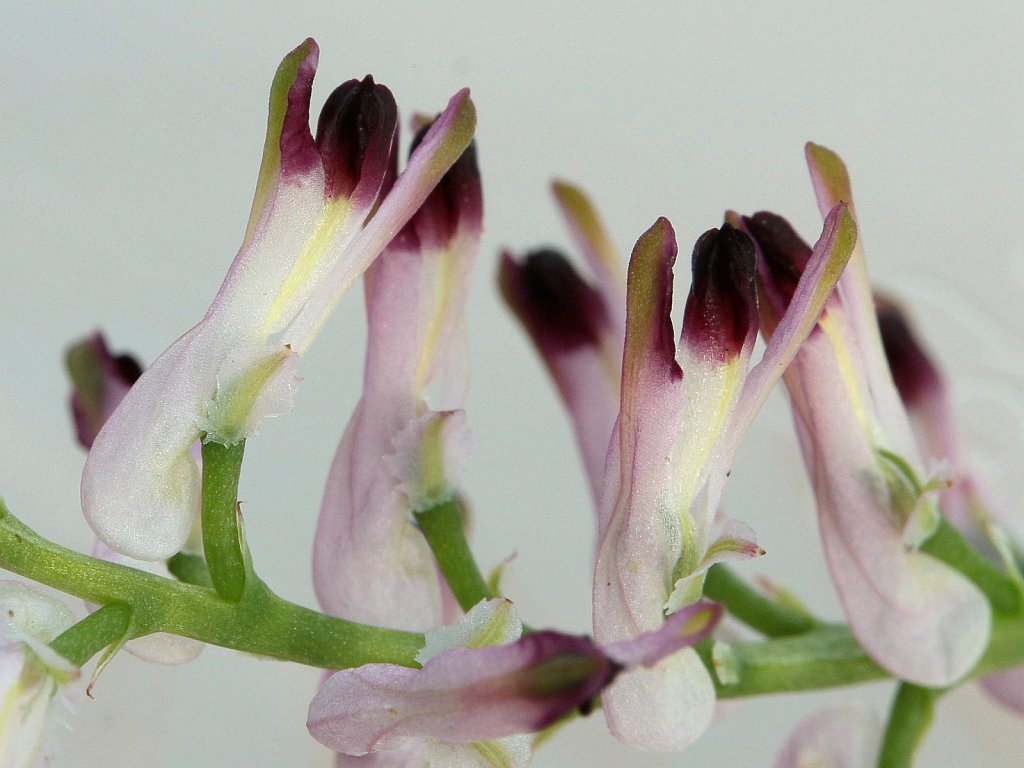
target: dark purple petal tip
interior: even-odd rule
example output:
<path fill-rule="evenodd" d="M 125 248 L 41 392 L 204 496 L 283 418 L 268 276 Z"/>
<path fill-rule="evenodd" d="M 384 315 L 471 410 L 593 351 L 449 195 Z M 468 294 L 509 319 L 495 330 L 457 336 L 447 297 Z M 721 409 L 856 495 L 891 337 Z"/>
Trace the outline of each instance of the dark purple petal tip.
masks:
<path fill-rule="evenodd" d="M 482 224 L 482 189 L 475 142 L 471 142 L 463 153 L 442 178 L 400 236 L 405 240 L 415 242 L 426 247 L 444 247 L 461 231 L 480 231 Z M 433 122 L 422 124 L 414 138 L 409 155 L 416 151 Z"/>
<path fill-rule="evenodd" d="M 126 354 L 115 355 L 111 354 L 101 333 L 96 334 L 69 347 L 65 356 L 65 364 L 72 381 L 72 392 L 70 403 L 78 441 L 84 448 L 89 449 L 106 420 L 123 397 L 142 373 L 142 368 L 135 358 Z"/>
<path fill-rule="evenodd" d="M 306 174 L 316 167 L 319 157 L 309 126 L 309 114 L 312 86 L 317 69 L 319 49 L 316 43 L 310 38 L 292 52 L 282 65 L 282 70 L 291 58 L 300 57 L 288 88 L 285 110 L 278 140 L 281 162 L 281 172 L 284 177 Z"/>
<path fill-rule="evenodd" d="M 703 234 L 696 243 L 692 259 L 692 283 L 685 310 L 683 325 L 683 337 L 686 343 L 719 361 L 724 362 L 737 356 L 757 328 L 757 314 L 755 272 L 756 261 L 753 243 L 747 235 L 725 223 L 721 229 L 713 229 Z"/>
<path fill-rule="evenodd" d="M 522 262 L 517 262 L 507 253 L 503 255 L 499 278 L 504 299 L 517 315 L 539 348 L 553 352 L 569 351 L 584 346 L 599 346 L 603 328 L 610 322 L 607 309 L 598 291 L 586 283 L 563 255 L 553 250 L 542 249 L 530 253 Z"/>
<path fill-rule="evenodd" d="M 325 193 L 328 198 L 351 197 L 359 187 L 366 192 L 369 200 L 358 200 L 360 204 L 371 206 L 395 161 L 398 114 L 397 106 L 389 89 L 374 82 L 372 76 L 367 75 L 362 81 L 350 80 L 337 87 L 326 101 L 319 118 L 316 137 L 316 145 L 321 155 L 325 176 Z"/>
<path fill-rule="evenodd" d="M 794 294 L 800 278 L 812 254 L 812 248 L 805 243 L 785 219 L 775 214 L 767 212 L 759 212 L 750 217 L 743 217 L 744 226 L 757 243 L 761 256 L 758 267 L 761 280 L 769 299 L 780 317 L 786 310 Z"/>
<path fill-rule="evenodd" d="M 912 407 L 942 387 L 941 375 L 918 341 L 903 311 L 896 303 L 881 296 L 876 296 L 876 311 L 885 354 L 896 386 L 902 399 L 907 406 Z"/>

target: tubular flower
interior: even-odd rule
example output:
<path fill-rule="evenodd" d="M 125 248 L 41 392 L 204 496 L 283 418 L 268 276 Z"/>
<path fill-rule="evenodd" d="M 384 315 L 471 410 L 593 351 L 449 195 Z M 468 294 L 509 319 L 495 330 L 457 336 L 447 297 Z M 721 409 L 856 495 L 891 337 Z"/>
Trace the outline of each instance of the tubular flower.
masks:
<path fill-rule="evenodd" d="M 421 670 L 378 663 L 336 673 L 326 681 L 311 704 L 307 724 L 313 736 L 331 748 L 354 755 L 392 749 L 407 749 L 411 740 L 477 746 L 482 741 L 542 730 L 577 708 L 589 709 L 594 698 L 624 669 L 653 663 L 708 636 L 722 613 L 719 606 L 704 602 L 691 605 L 670 618 L 657 630 L 620 643 L 599 646 L 587 638 L 564 635 L 554 632 L 537 632 L 512 643 L 482 647 L 456 647 L 426 659 Z M 482 760 L 470 765 L 524 765 L 506 755 L 484 753 Z"/>
<path fill-rule="evenodd" d="M 948 464 L 951 476 L 949 486 L 939 494 L 939 508 L 943 515 L 994 562 L 1001 564 L 1020 584 L 1021 576 L 1017 559 L 1018 545 L 1010 539 L 1002 523 L 1008 519 L 1004 511 L 992 503 L 990 493 L 970 469 L 962 445 L 944 377 L 918 340 L 901 308 L 892 300 L 876 297 L 878 322 L 885 353 L 897 389 L 910 417 L 921 451 Z M 1006 672 L 982 678 L 982 687 L 1003 705 L 1018 712 L 1024 712 L 1024 668 L 1016 668 Z"/>
<path fill-rule="evenodd" d="M 87 520 L 112 549 L 142 560 L 163 560 L 178 551 L 188 536 L 199 503 L 198 470 L 188 451 L 199 438 L 231 445 L 254 434 L 262 418 L 286 412 L 291 406 L 296 364 L 339 299 L 412 216 L 471 139 L 476 117 L 467 90 L 457 93 L 419 145 L 404 173 L 396 179 L 397 108 L 389 91 L 369 78 L 344 83 L 330 95 L 321 113 L 315 139 L 308 125 L 310 94 L 318 57 L 317 45 L 309 39 L 284 58 L 271 88 L 267 137 L 252 210 L 243 243 L 205 318 L 168 348 L 140 378 L 96 438 L 83 473 L 82 501 Z"/>
<path fill-rule="evenodd" d="M 482 210 L 481 188 L 474 147 L 470 146 L 443 178 L 414 217 L 367 272 L 364 284 L 369 328 L 363 394 L 341 440 L 326 485 L 313 551 L 314 582 L 318 598 L 325 611 L 352 620 L 414 631 L 426 631 L 445 623 L 444 595 L 433 556 L 412 515 L 454 497 L 454 478 L 466 457 L 469 441 L 462 408 L 467 386 L 464 310 L 481 232 Z"/>
<path fill-rule="evenodd" d="M 980 591 L 958 572 L 917 549 L 939 523 L 933 498 L 942 482 L 922 482 L 922 465 L 907 418 L 886 365 L 873 308 L 862 249 L 859 243 L 837 291 L 785 377 L 806 466 L 814 487 L 822 538 L 831 573 L 853 633 L 868 653 L 882 666 L 899 677 L 925 686 L 951 685 L 972 667 L 986 646 L 991 620 L 989 605 Z M 793 285 L 807 267 L 810 251 L 782 218 L 762 212 L 744 221 L 760 247 L 759 274 L 764 297 L 762 329 L 770 344 L 778 330 L 774 323 L 793 301 Z M 847 171 L 838 157 L 829 150 L 809 143 L 807 156 L 822 213 L 838 203 L 852 204 Z"/>
<path fill-rule="evenodd" d="M 790 736 L 774 764 L 774 768 L 872 768 L 876 766 L 882 739 L 882 727 L 877 717 L 869 708 L 858 706 L 848 706 L 843 708 L 825 709 L 803 720 Z"/>
<path fill-rule="evenodd" d="M 608 444 L 618 411 L 619 384 L 625 316 L 625 278 L 620 260 L 590 201 L 581 191 L 561 181 L 553 185 L 554 194 L 578 247 L 597 280 L 593 285 L 584 280 L 562 253 L 547 249 L 530 252 L 518 262 L 508 251 L 502 255 L 499 278 L 502 295 L 531 338 L 543 360 L 570 415 L 594 501 L 598 505 Z"/>
<path fill-rule="evenodd" d="M 34 765 L 43 735 L 50 703 L 61 684 L 77 678 L 78 668 L 49 648 L 48 644 L 74 623 L 72 612 L 60 601 L 32 588 L 14 581 L 0 581 L 0 768 L 28 768 Z"/>
<path fill-rule="evenodd" d="M 619 415 L 609 449 L 603 495 L 594 590 L 594 636 L 601 643 L 621 641 L 661 627 L 667 615 L 699 599 L 706 571 L 713 563 L 763 554 L 746 525 L 721 519 L 717 508 L 737 445 L 773 385 L 815 323 L 853 248 L 855 224 L 843 205 L 830 213 L 810 267 L 797 286 L 797 296 L 757 366 L 748 368 L 758 327 L 754 249 L 748 237 L 729 224 L 703 234 L 693 252 L 693 279 L 677 348 L 670 315 L 676 242 L 670 222 L 661 218 L 636 244 L 629 267 Z M 689 649 L 653 667 L 624 674 L 602 699 L 611 732 L 635 748 L 666 751 L 682 749 L 709 725 L 714 704 L 714 685 L 696 654 Z"/>

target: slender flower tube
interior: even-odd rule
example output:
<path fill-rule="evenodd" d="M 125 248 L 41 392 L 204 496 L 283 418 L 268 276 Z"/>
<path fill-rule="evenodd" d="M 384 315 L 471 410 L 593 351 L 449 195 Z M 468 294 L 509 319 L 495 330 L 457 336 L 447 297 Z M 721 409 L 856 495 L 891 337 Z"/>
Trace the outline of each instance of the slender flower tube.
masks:
<path fill-rule="evenodd" d="M 840 708 L 822 710 L 802 721 L 790 736 L 774 764 L 774 768 L 875 768 L 882 739 L 881 724 L 876 715 L 868 707 L 848 706 Z"/>
<path fill-rule="evenodd" d="M 599 647 L 592 640 L 547 631 L 531 634 L 514 643 L 473 648 L 452 648 L 426 660 L 421 670 L 379 663 L 339 672 L 326 681 L 311 704 L 307 724 L 313 736 L 331 748 L 353 755 L 406 747 L 410 740 L 434 740 L 465 745 L 544 729 L 578 707 L 589 708 L 593 700 L 623 669 L 651 664 L 708 636 L 721 615 L 721 607 L 704 602 L 692 605 L 670 618 L 655 632 L 643 634 L 624 642 Z"/>
<path fill-rule="evenodd" d="M 900 396 L 907 409 L 921 452 L 946 462 L 950 472 L 950 485 L 939 494 L 939 507 L 943 515 L 992 561 L 1002 565 L 1020 582 L 1019 545 L 1012 541 L 1003 524 L 1008 520 L 1005 512 L 992 502 L 989 491 L 970 469 L 968 459 L 963 449 L 944 376 L 920 342 L 899 305 L 888 299 L 876 296 L 878 323 L 887 360 Z M 1005 706 L 1018 712 L 1024 712 L 1024 668 L 1016 668 L 1003 673 L 982 678 L 980 682 L 987 692 Z"/>
<path fill-rule="evenodd" d="M 893 674 L 924 686 L 944 686 L 955 682 L 974 665 L 987 645 L 992 611 L 980 590 L 953 569 L 916 549 L 934 530 L 938 520 L 932 497 L 942 483 L 921 481 L 923 467 L 907 417 L 889 373 L 878 332 L 862 249 L 859 243 L 837 291 L 785 377 L 805 461 L 815 491 L 822 539 L 830 570 L 853 633 L 871 657 Z M 763 330 L 770 344 L 776 332 L 775 321 L 791 304 L 792 287 L 808 260 L 810 251 L 782 218 L 762 212 L 744 221 L 759 245 Z M 833 152 L 809 143 L 807 155 L 821 211 L 852 200 L 846 168 Z"/>
<path fill-rule="evenodd" d="M 74 623 L 74 616 L 62 602 L 29 586 L 13 581 L 0 581 L 0 768 L 31 768 L 36 762 L 51 702 L 60 685 L 78 677 L 78 668 L 49 648 L 48 644 Z"/>
<path fill-rule="evenodd" d="M 693 279 L 677 349 L 670 316 L 676 243 L 670 222 L 662 218 L 637 242 L 629 266 L 620 410 L 608 455 L 594 587 L 594 635 L 600 643 L 621 641 L 658 628 L 668 615 L 700 598 L 705 571 L 716 562 L 762 555 L 748 527 L 722 518 L 717 509 L 737 445 L 770 390 L 817 319 L 851 253 L 856 236 L 854 222 L 842 205 L 829 213 L 810 267 L 797 286 L 795 299 L 758 365 L 748 368 L 758 327 L 754 248 L 747 236 L 729 224 L 704 234 L 696 244 L 692 259 Z M 686 650 L 653 667 L 624 674 L 603 696 L 603 707 L 612 733 L 633 747 L 663 751 L 681 750 L 707 729 L 714 707 L 714 686 L 695 652 Z"/>
<path fill-rule="evenodd" d="M 455 616 L 445 612 L 444 592 L 433 556 L 412 515 L 454 497 L 455 477 L 468 452 L 468 434 L 462 409 L 467 387 L 466 343 L 464 313 L 472 267 L 476 259 L 482 223 L 482 196 L 474 146 L 470 146 L 436 187 L 421 208 L 366 274 L 365 293 L 369 328 L 363 394 L 344 433 L 328 477 L 313 549 L 314 584 L 320 604 L 327 612 L 351 620 L 414 631 L 432 630 Z"/>
<path fill-rule="evenodd" d="M 163 560 L 178 551 L 188 536 L 199 502 L 199 473 L 188 451 L 198 439 L 232 445 L 254 434 L 263 417 L 284 413 L 291 407 L 296 364 L 339 299 L 401 229 L 469 143 L 475 124 L 474 108 L 465 89 L 456 94 L 423 139 L 404 173 L 396 179 L 397 110 L 391 92 L 369 79 L 344 83 L 330 95 L 321 113 L 315 139 L 309 130 L 309 99 L 318 57 L 317 45 L 309 39 L 284 58 L 271 88 L 267 137 L 252 210 L 242 246 L 205 317 L 164 352 L 137 382 L 96 438 L 85 467 L 82 484 L 82 506 L 93 530 L 113 549 L 141 560 Z"/>
<path fill-rule="evenodd" d="M 523 326 L 544 361 L 570 416 L 595 505 L 598 509 L 608 444 L 618 411 L 620 370 L 625 319 L 625 282 L 621 262 L 592 204 L 581 191 L 561 181 L 553 185 L 555 196 L 578 247 L 596 279 L 594 285 L 586 281 L 560 252 L 546 249 L 533 251 L 517 261 L 509 252 L 503 253 L 498 277 L 502 295 Z"/>

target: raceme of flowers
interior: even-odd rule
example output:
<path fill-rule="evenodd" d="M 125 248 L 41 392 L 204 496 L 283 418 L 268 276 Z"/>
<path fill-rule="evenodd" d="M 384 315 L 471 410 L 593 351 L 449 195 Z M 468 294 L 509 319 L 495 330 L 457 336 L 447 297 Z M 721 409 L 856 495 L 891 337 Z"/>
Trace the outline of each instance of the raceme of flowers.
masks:
<path fill-rule="evenodd" d="M 399 174 L 399 115 L 392 93 L 369 77 L 343 83 L 328 96 L 313 133 L 308 113 L 319 48 L 309 39 L 283 59 L 271 87 L 267 136 L 252 209 L 241 247 L 206 314 L 144 371 L 130 356 L 113 356 L 98 333 L 68 351 L 77 437 L 88 453 L 82 480 L 82 510 L 98 537 L 93 556 L 171 579 L 168 557 L 201 559 L 202 446 L 234 447 L 255 436 L 261 419 L 290 410 L 300 359 L 347 290 L 362 278 L 368 329 L 362 393 L 341 439 L 326 482 L 313 548 L 313 582 L 325 615 L 423 636 L 415 661 L 365 664 L 326 676 L 308 711 L 308 731 L 337 753 L 337 764 L 524 766 L 532 759 L 533 734 L 600 705 L 613 735 L 639 749 L 675 752 L 709 728 L 721 683 L 696 647 L 708 648 L 724 609 L 703 596 L 710 569 L 764 555 L 753 529 L 723 513 L 720 501 L 740 442 L 774 384 L 783 379 L 816 504 L 823 549 L 851 631 L 871 659 L 898 679 L 933 688 L 953 685 L 973 669 L 988 646 L 994 615 L 987 595 L 963 573 L 922 549 L 945 517 L 996 567 L 1021 583 L 1017 551 L 990 494 L 973 475 L 954 426 L 944 381 L 892 301 L 872 296 L 846 168 L 834 152 L 810 143 L 805 153 L 824 226 L 813 248 L 775 213 L 732 213 L 696 240 L 678 336 L 672 318 L 674 270 L 679 248 L 672 223 L 662 217 L 640 236 L 624 265 L 587 195 L 567 182 L 554 183 L 554 196 L 593 277 L 552 249 L 501 255 L 500 292 L 537 349 L 568 411 L 592 496 L 597 544 L 593 577 L 593 639 L 526 627 L 495 579 L 473 602 L 464 599 L 419 518 L 444 505 L 461 510 L 459 475 L 471 449 L 465 304 L 483 233 L 484 210 L 470 93 L 460 90 L 435 118 L 415 117 L 409 160 Z M 0 583 L 0 766 L 32 764 L 51 699 L 79 670 L 48 646 L 75 622 L 65 605 L 18 582 Z M 851 708 L 822 712 L 801 724 L 777 758 L 776 766 L 869 766 L 878 758 L 881 731 L 869 713 Z M 126 648 L 144 659 L 181 664 L 204 647 L 197 638 L 156 633 L 127 640 Z M 1020 669 L 983 679 L 986 688 L 1008 705 L 1024 711 Z M 759 333 L 765 349 L 752 359 Z"/>

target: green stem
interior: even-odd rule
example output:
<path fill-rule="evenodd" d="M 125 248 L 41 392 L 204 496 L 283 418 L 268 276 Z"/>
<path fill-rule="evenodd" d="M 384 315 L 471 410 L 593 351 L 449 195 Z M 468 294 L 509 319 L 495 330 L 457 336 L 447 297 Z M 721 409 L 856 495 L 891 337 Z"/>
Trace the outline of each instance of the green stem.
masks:
<path fill-rule="evenodd" d="M 237 490 L 244 449 L 244 440 L 230 447 L 214 442 L 204 443 L 202 447 L 202 527 L 203 545 L 212 582 L 218 594 L 230 601 L 240 600 L 252 575 L 248 566 L 239 519 L 237 499 Z"/>
<path fill-rule="evenodd" d="M 756 642 L 730 644 L 729 649 L 736 662 L 737 681 L 730 684 L 720 683 L 714 673 L 711 642 L 705 642 L 696 649 L 715 680 L 719 698 L 735 698 L 773 693 L 795 692 L 855 684 L 889 677 L 889 674 L 868 658 L 846 626 L 824 626 L 801 635 Z"/>
<path fill-rule="evenodd" d="M 491 599 L 494 595 L 479 570 L 465 536 L 461 505 L 456 498 L 414 515 L 434 555 L 442 574 L 463 610 L 467 611 L 482 600 Z"/>
<path fill-rule="evenodd" d="M 82 666 L 98 652 L 124 638 L 129 630 L 133 611 L 127 604 L 113 603 L 98 609 L 65 631 L 50 644 L 53 649 L 77 666 Z"/>
<path fill-rule="evenodd" d="M 704 596 L 720 603 L 737 619 L 768 637 L 782 637 L 802 634 L 820 626 L 819 622 L 808 614 L 783 605 L 771 599 L 750 585 L 725 566 L 718 563 L 708 570 L 704 585 Z"/>
<path fill-rule="evenodd" d="M 0 501 L 0 567 L 98 605 L 123 604 L 132 610 L 129 639 L 157 632 L 167 632 L 232 649 L 328 669 L 342 669 L 379 661 L 415 667 L 415 657 L 425 641 L 420 634 L 369 626 L 328 616 L 286 601 L 255 578 L 239 602 L 228 601 L 218 595 L 214 590 L 165 578 L 117 564 L 79 554 L 44 539 L 14 517 Z"/>
<path fill-rule="evenodd" d="M 907 683 L 900 683 L 893 703 L 879 758 L 878 768 L 908 768 L 912 766 L 914 757 L 934 717 L 934 703 L 940 691 L 921 687 Z"/>
<path fill-rule="evenodd" d="M 978 586 L 989 599 L 995 611 L 1007 614 L 1020 614 L 1024 608 L 1021 592 L 1014 580 L 989 561 L 968 543 L 958 531 L 944 518 L 935 532 L 921 547 L 922 551 L 946 563 L 962 573 Z"/>

